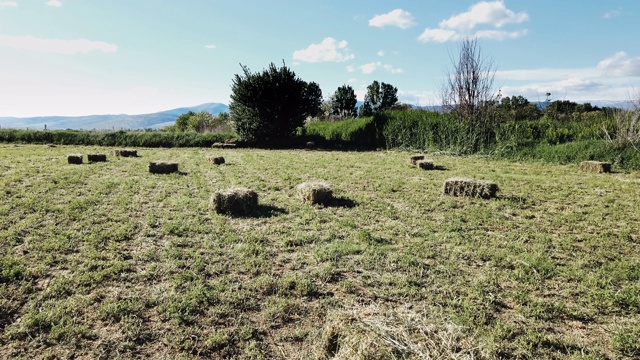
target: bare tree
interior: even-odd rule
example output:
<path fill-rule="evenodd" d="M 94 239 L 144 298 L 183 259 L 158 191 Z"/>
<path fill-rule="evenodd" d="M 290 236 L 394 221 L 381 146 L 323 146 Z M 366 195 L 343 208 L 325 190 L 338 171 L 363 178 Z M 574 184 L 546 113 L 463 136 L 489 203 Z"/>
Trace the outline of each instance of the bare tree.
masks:
<path fill-rule="evenodd" d="M 464 117 L 474 117 L 482 114 L 483 109 L 495 99 L 495 93 L 493 87 L 495 72 L 492 60 L 483 57 L 476 39 L 467 38 L 460 43 L 459 54 L 457 59 L 452 55 L 450 55 L 452 68 L 447 71 L 445 81 L 442 88 L 442 106 L 448 111 L 455 111 Z"/>
<path fill-rule="evenodd" d="M 467 140 L 472 151 L 476 151 L 478 147 L 489 143 L 493 124 L 491 117 L 491 110 L 496 100 L 496 93 L 493 87 L 494 79 L 496 70 L 491 59 L 483 57 L 476 38 L 468 38 L 463 40 L 460 45 L 458 57 L 450 53 L 451 67 L 445 73 L 445 78 L 441 90 L 443 110 L 456 114 L 460 124 L 465 125 Z"/>

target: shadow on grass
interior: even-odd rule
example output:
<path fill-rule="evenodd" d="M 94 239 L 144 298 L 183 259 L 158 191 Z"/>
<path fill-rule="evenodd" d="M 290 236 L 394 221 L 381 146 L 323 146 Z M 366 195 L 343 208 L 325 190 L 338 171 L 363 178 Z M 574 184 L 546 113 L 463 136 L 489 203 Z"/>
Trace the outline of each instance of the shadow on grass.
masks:
<path fill-rule="evenodd" d="M 447 171 L 450 170 L 446 167 L 441 165 L 435 165 L 433 169 L 433 170 L 440 171 Z"/>
<path fill-rule="evenodd" d="M 231 215 L 235 217 L 250 218 L 270 218 L 288 214 L 288 212 L 286 209 L 270 205 L 259 205 L 252 213 L 243 215 Z"/>
<path fill-rule="evenodd" d="M 322 205 L 326 207 L 343 208 L 352 208 L 357 207 L 358 203 L 350 199 L 343 197 L 333 197 L 332 200 L 326 203 L 322 204 Z"/>

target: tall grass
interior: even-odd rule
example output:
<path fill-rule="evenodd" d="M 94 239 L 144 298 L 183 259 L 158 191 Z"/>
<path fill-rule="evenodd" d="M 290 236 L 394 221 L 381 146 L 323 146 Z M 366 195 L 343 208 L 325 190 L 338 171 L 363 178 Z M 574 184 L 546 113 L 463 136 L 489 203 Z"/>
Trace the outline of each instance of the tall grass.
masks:
<path fill-rule="evenodd" d="M 112 132 L 69 130 L 38 131 L 34 130 L 0 129 L 0 142 L 17 143 L 72 145 L 119 146 L 144 147 L 209 147 L 216 142 L 220 142 L 233 136 L 232 134 L 212 133 L 178 132 L 146 131 L 118 131 Z"/>

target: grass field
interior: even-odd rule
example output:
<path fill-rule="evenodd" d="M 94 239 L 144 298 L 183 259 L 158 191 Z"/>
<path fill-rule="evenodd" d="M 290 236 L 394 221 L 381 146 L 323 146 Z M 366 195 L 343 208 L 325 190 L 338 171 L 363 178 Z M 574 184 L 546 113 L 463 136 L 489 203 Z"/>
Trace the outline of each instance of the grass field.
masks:
<path fill-rule="evenodd" d="M 107 163 L 67 165 L 66 154 L 113 153 L 109 148 L 0 144 L 0 358 L 85 358 L 92 359 L 163 358 L 410 359 L 414 358 L 631 359 L 640 355 L 640 172 L 597 174 L 579 172 L 578 167 L 499 161 L 478 157 L 455 157 L 433 154 L 438 170 L 426 171 L 408 166 L 409 152 L 346 152 L 185 149 L 138 149 L 139 158 L 115 158 L 109 154 Z M 260 207 L 252 217 L 233 217 L 214 214 L 207 209 L 212 192 L 232 186 L 250 187 L 260 195 Z M 456 175 L 494 181 L 500 186 L 499 198 L 490 200 L 450 197 L 442 194 L 443 181 Z M 295 185 L 309 180 L 324 180 L 332 184 L 337 201 L 327 206 L 304 205 L 295 197 Z M 177 161 L 183 174 L 153 175 L 146 170 L 150 160 Z M 211 166 L 206 157 L 223 155 L 227 163 L 221 166 Z"/>

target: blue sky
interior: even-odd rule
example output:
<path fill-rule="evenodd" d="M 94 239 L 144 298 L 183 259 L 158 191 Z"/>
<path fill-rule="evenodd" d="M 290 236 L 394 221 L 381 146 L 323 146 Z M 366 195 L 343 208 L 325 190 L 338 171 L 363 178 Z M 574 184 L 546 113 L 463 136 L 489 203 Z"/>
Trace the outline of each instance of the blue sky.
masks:
<path fill-rule="evenodd" d="M 289 65 L 302 80 L 318 82 L 326 99 L 342 84 L 350 84 L 361 99 L 372 80 L 390 83 L 398 88 L 400 101 L 421 105 L 439 104 L 439 87 L 462 38 L 477 36 L 483 54 L 493 60 L 496 70 L 495 87 L 504 95 L 522 95 L 533 101 L 543 100 L 547 91 L 556 99 L 577 101 L 598 100 L 629 100 L 640 88 L 640 1 L 550 0 L 458 1 L 232 0 L 0 0 L 0 116 L 88 115 L 92 114 L 147 113 L 210 102 L 228 103 L 232 78 L 241 71 L 240 64 L 246 65 L 253 71 L 260 71 L 272 63 Z"/>

